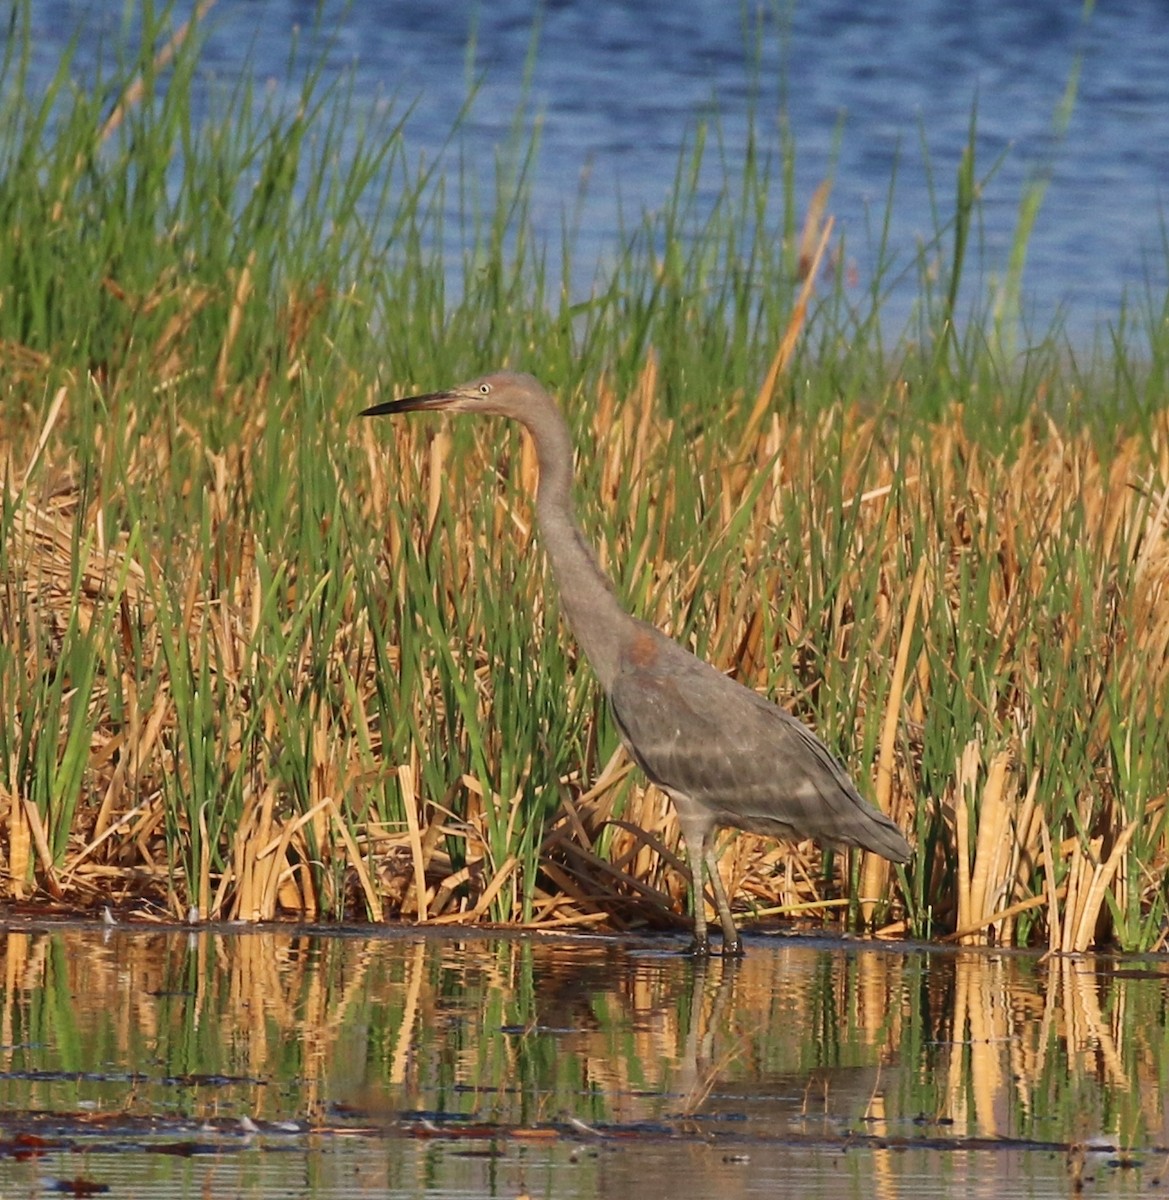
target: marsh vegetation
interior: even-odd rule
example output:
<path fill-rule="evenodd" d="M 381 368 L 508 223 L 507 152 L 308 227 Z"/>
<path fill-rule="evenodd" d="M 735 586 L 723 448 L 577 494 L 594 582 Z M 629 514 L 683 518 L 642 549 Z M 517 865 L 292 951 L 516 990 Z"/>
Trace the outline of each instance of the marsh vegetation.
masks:
<path fill-rule="evenodd" d="M 811 723 L 918 848 L 905 871 L 801 846 L 728 836 L 722 866 L 740 907 L 889 932 L 1069 949 L 1161 946 L 1166 926 L 1169 649 L 1169 348 L 1164 297 L 1141 297 L 1089 347 L 1019 325 L 1016 305 L 959 304 L 980 182 L 971 150 L 920 262 L 920 302 L 907 329 L 882 328 L 883 268 L 863 287 L 850 278 L 848 247 L 831 222 L 831 192 L 795 196 L 790 146 L 770 155 L 762 136 L 713 204 L 698 203 L 697 178 L 713 151 L 711 127 L 696 126 L 670 203 L 635 227 L 585 299 L 572 295 L 570 250 L 534 239 L 524 197 L 539 139 L 521 119 L 492 180 L 475 190 L 452 151 L 432 164 L 407 160 L 396 109 L 371 109 L 311 68 L 291 111 L 240 84 L 196 120 L 197 35 L 160 63 L 161 23 L 92 90 L 73 89 L 67 60 L 46 93 L 31 92 L 18 19 L 0 76 L 0 898 L 133 907 L 167 917 L 497 921 L 536 927 L 676 928 L 685 889 L 670 806 L 631 770 L 585 666 L 561 628 L 532 527 L 533 459 L 515 431 L 432 422 L 371 427 L 353 416 L 380 396 L 441 386 L 504 363 L 532 371 L 557 392 L 578 437 L 581 516 L 630 608 Z"/>

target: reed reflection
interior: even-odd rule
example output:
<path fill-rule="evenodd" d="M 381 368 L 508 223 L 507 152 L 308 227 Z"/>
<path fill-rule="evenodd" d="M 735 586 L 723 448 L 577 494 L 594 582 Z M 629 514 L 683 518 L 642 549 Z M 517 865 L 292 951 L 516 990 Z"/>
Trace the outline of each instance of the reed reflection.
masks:
<path fill-rule="evenodd" d="M 1166 1005 L 1162 964 L 929 950 L 904 953 L 793 938 L 756 942 L 744 962 L 700 962 L 611 939 L 573 940 L 345 936 L 278 930 L 242 934 L 84 930 L 0 931 L 0 1103 L 10 1110 L 100 1110 L 291 1119 L 318 1125 L 365 1121 L 388 1131 L 416 1131 L 420 1122 L 560 1127 L 573 1120 L 600 1128 L 650 1122 L 681 1131 L 739 1130 L 746 1136 L 941 1138 L 1012 1136 L 1064 1141 L 1105 1135 L 1126 1146 L 1165 1143 Z"/>

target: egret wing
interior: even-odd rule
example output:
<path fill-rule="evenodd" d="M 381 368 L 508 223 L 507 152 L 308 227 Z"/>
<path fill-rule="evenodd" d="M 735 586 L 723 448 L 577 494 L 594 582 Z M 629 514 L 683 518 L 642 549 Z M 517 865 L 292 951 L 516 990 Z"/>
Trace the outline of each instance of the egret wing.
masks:
<path fill-rule="evenodd" d="M 909 847 L 892 821 L 860 796 L 838 762 L 808 728 L 789 713 L 732 680 L 666 638 L 651 663 L 624 666 L 609 694 L 614 715 L 627 746 L 651 780 L 668 790 L 680 792 L 710 811 L 717 823 L 795 840 L 811 837 L 831 844 L 859 845 L 899 862 L 909 858 Z"/>

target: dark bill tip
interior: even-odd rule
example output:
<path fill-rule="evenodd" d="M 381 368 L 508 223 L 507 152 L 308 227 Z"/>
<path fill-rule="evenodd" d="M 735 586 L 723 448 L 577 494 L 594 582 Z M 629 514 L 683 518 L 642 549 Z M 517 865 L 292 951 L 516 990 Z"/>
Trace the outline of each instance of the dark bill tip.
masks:
<path fill-rule="evenodd" d="M 365 417 L 396 414 L 407 412 L 441 408 L 453 398 L 450 392 L 438 392 L 380 402 L 361 411 L 358 415 Z"/>

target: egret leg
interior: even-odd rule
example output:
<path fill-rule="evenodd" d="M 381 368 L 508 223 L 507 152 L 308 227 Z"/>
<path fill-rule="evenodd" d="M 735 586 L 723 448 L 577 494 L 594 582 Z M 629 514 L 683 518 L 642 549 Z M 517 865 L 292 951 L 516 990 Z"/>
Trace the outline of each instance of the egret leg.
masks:
<path fill-rule="evenodd" d="M 741 939 L 734 922 L 727 894 L 723 884 L 713 846 L 708 844 L 705 850 L 705 861 L 714 894 L 719 918 L 723 933 L 724 945 L 723 952 L 724 956 L 741 957 L 744 953 Z"/>
<path fill-rule="evenodd" d="M 711 950 L 705 912 L 705 901 L 702 875 L 704 859 L 701 852 L 697 855 L 691 853 L 688 846 L 688 857 L 690 864 L 692 880 L 691 885 L 691 895 L 694 923 L 694 935 L 687 952 L 692 955 L 706 958 L 710 956 Z"/>
<path fill-rule="evenodd" d="M 685 820 L 679 812 L 681 831 L 691 875 L 691 896 L 694 924 L 694 936 L 686 953 L 700 957 L 709 957 L 711 951 L 704 907 L 703 868 L 706 857 L 707 830 L 701 825 Z"/>

